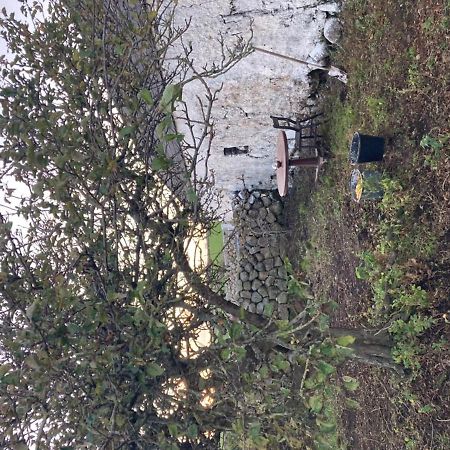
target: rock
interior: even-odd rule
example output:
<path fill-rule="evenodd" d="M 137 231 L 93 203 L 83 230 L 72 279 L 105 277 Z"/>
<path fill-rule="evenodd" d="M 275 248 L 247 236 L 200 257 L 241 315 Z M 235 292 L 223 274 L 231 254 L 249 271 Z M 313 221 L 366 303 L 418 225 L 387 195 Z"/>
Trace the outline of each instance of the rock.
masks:
<path fill-rule="evenodd" d="M 262 297 L 258 292 L 253 292 L 251 295 L 251 299 L 252 303 L 257 303 L 261 302 L 263 298 Z"/>
<path fill-rule="evenodd" d="M 245 237 L 245 243 L 249 245 L 249 246 L 253 246 L 257 245 L 258 240 L 257 239 L 255 236 L 249 235 Z"/>
<path fill-rule="evenodd" d="M 274 260 L 273 258 L 269 258 L 264 261 L 264 266 L 266 270 L 268 272 L 272 270 L 274 266 Z"/>
<path fill-rule="evenodd" d="M 275 282 L 275 277 L 271 275 L 269 275 L 266 280 L 265 282 L 265 286 L 273 286 Z"/>
<path fill-rule="evenodd" d="M 271 249 L 271 255 L 275 258 L 280 255 L 280 248 L 278 244 L 277 246 L 273 246 Z"/>
<path fill-rule="evenodd" d="M 280 278 L 285 279 L 287 274 L 286 273 L 286 269 L 283 267 L 279 267 L 277 271 L 278 275 Z"/>
<path fill-rule="evenodd" d="M 257 242 L 260 247 L 265 247 L 269 245 L 269 239 L 266 237 L 260 237 Z"/>
<path fill-rule="evenodd" d="M 309 56 L 313 63 L 320 64 L 324 63 L 324 60 L 329 56 L 329 52 L 327 44 L 324 42 L 318 42 L 310 53 Z"/>
<path fill-rule="evenodd" d="M 277 302 L 280 304 L 286 304 L 288 300 L 288 297 L 286 292 L 282 292 L 278 295 L 277 300 Z"/>
<path fill-rule="evenodd" d="M 272 255 L 272 249 L 266 247 L 261 249 L 261 254 L 263 255 L 264 259 L 270 258 Z"/>
<path fill-rule="evenodd" d="M 257 253 L 258 253 L 259 249 L 259 248 L 255 246 L 256 247 L 250 247 L 248 250 L 251 255 L 253 255 Z"/>
<path fill-rule="evenodd" d="M 252 281 L 258 277 L 258 272 L 255 270 L 254 270 L 248 274 L 248 280 L 251 281 Z"/>
<path fill-rule="evenodd" d="M 335 2 L 331 2 L 326 4 L 318 5 L 317 7 L 319 11 L 325 12 L 329 14 L 337 14 L 341 11 L 341 7 L 339 3 Z"/>
<path fill-rule="evenodd" d="M 325 23 L 323 32 L 325 37 L 330 43 L 335 44 L 341 39 L 342 35 L 342 26 L 340 22 L 337 18 L 333 17 L 332 17 L 328 19 L 327 19 Z"/>
<path fill-rule="evenodd" d="M 259 314 L 263 314 L 264 309 L 265 305 L 262 303 L 258 303 L 256 307 L 256 312 Z"/>
<path fill-rule="evenodd" d="M 283 210 L 282 206 L 280 202 L 274 202 L 269 208 L 270 211 L 277 216 L 281 215 L 281 214 Z"/>
<path fill-rule="evenodd" d="M 251 209 L 253 210 L 248 211 L 248 215 L 251 219 L 255 219 L 257 218 L 259 213 L 258 212 L 256 209 Z"/>
<path fill-rule="evenodd" d="M 259 217 L 264 220 L 266 218 L 267 214 L 267 210 L 265 208 L 261 208 L 263 209 L 260 209 L 259 213 Z"/>
<path fill-rule="evenodd" d="M 280 291 L 286 291 L 287 289 L 287 282 L 283 279 L 279 279 L 275 282 L 275 286 L 277 286 L 278 287 Z"/>
<path fill-rule="evenodd" d="M 283 262 L 281 258 L 282 257 L 276 256 L 274 260 L 274 266 L 277 267 L 281 267 L 283 266 Z"/>
<path fill-rule="evenodd" d="M 242 303 L 242 307 L 245 309 L 247 309 L 250 304 L 250 301 L 247 299 L 245 299 Z"/>
<path fill-rule="evenodd" d="M 243 283 L 242 289 L 246 290 L 250 291 L 252 285 L 250 281 L 246 281 L 244 282 Z"/>
<path fill-rule="evenodd" d="M 248 198 L 249 194 L 250 193 L 246 190 L 243 190 L 239 192 L 237 196 L 240 200 L 246 200 Z"/>
<path fill-rule="evenodd" d="M 244 270 L 249 273 L 253 270 L 253 268 L 252 264 L 248 263 L 246 265 L 245 263 Z"/>
<path fill-rule="evenodd" d="M 253 280 L 252 284 L 252 288 L 255 292 L 256 291 L 262 286 L 262 282 L 258 279 L 254 279 L 256 280 Z"/>
<path fill-rule="evenodd" d="M 255 311 L 255 306 L 254 304 L 250 304 L 248 307 L 248 311 L 254 313 Z"/>
<path fill-rule="evenodd" d="M 245 281 L 247 281 L 249 278 L 249 274 L 247 272 L 241 271 L 240 276 L 239 274 L 240 280 Z"/>
<path fill-rule="evenodd" d="M 289 311 L 287 306 L 283 304 L 284 305 L 279 305 L 278 310 L 279 316 L 281 320 L 289 320 Z"/>
<path fill-rule="evenodd" d="M 243 282 L 241 280 L 237 280 L 235 284 L 235 287 L 238 292 L 242 290 L 243 288 Z"/>
<path fill-rule="evenodd" d="M 254 255 L 248 255 L 247 260 L 248 258 L 248 262 L 254 266 L 258 261 L 256 259 Z"/>
<path fill-rule="evenodd" d="M 293 307 L 295 311 L 297 314 L 302 312 L 305 308 L 306 304 L 298 300 L 297 300 L 295 301 L 294 302 Z"/>
<path fill-rule="evenodd" d="M 263 299 L 268 298 L 268 291 L 266 287 L 262 286 L 258 289 L 257 293 L 258 292 L 263 298 Z"/>
<path fill-rule="evenodd" d="M 273 300 L 277 300 L 276 299 L 280 291 L 279 290 L 276 286 L 270 286 L 268 289 L 269 299 Z"/>
<path fill-rule="evenodd" d="M 257 270 L 259 272 L 263 272 L 265 268 L 264 263 L 262 262 L 260 262 L 255 265 L 255 270 Z"/>
<path fill-rule="evenodd" d="M 262 271 L 260 273 L 259 271 L 258 278 L 263 281 L 267 280 L 268 276 L 268 272 Z"/>
<path fill-rule="evenodd" d="M 264 257 L 259 251 L 258 253 L 257 253 L 254 255 L 257 261 L 259 262 L 263 261 Z"/>
<path fill-rule="evenodd" d="M 271 226 L 272 231 L 280 232 L 284 229 L 282 227 L 279 223 L 275 222 L 277 223 L 273 223 Z"/>
<path fill-rule="evenodd" d="M 262 202 L 265 207 L 268 207 L 271 203 L 271 199 L 269 197 L 265 196 L 264 196 L 262 197 L 261 198 Z"/>
<path fill-rule="evenodd" d="M 274 223 L 275 221 L 276 223 L 276 218 L 274 214 L 270 211 L 269 210 L 266 217 L 266 221 L 270 224 Z"/>
<path fill-rule="evenodd" d="M 240 296 L 241 298 L 246 299 L 251 299 L 252 295 L 249 291 L 241 291 Z"/>
<path fill-rule="evenodd" d="M 253 209 L 261 210 L 260 209 L 262 208 L 263 204 L 261 200 L 255 200 L 254 204 L 253 205 Z"/>

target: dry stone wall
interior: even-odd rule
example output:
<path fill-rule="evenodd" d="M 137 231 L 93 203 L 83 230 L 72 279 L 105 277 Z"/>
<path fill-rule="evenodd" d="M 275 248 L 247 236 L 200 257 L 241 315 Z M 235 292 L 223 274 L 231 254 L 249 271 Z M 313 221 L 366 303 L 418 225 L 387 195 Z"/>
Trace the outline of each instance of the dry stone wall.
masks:
<path fill-rule="evenodd" d="M 234 230 L 226 250 L 225 260 L 230 278 L 227 295 L 230 300 L 242 306 L 249 311 L 261 314 L 265 313 L 278 318 L 288 319 L 287 273 L 284 264 L 285 237 L 283 225 L 283 204 L 276 191 L 260 190 L 249 191 L 244 189 L 236 195 L 233 201 Z"/>

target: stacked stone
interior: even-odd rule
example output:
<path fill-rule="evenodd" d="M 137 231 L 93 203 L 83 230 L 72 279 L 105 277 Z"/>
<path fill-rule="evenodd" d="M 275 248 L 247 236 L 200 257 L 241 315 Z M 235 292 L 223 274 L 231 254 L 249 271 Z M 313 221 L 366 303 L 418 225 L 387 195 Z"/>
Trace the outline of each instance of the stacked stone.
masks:
<path fill-rule="evenodd" d="M 246 310 L 262 314 L 272 310 L 272 314 L 279 318 L 287 318 L 287 275 L 283 260 L 284 251 L 283 238 L 283 205 L 276 191 L 249 191 L 245 190 L 238 193 L 234 200 L 233 214 L 238 246 L 239 250 L 235 259 L 232 280 L 232 295 Z"/>

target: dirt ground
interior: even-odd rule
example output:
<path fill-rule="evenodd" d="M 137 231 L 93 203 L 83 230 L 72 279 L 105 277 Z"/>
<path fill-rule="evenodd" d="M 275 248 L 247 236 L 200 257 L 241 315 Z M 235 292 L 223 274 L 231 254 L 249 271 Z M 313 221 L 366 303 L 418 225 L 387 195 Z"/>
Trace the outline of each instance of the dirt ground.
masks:
<path fill-rule="evenodd" d="M 448 406 L 450 385 L 449 372 L 449 361 L 428 361 L 429 367 L 422 367 L 423 372 L 410 394 L 410 398 L 403 394 L 409 383 L 408 379 L 403 380 L 390 371 L 353 362 L 346 363 L 338 369 L 338 375 L 351 375 L 359 381 L 360 387 L 351 397 L 362 406 L 359 410 L 353 411 L 343 408 L 340 420 L 347 449 L 362 450 L 396 450 L 411 448 L 423 450 L 446 449 L 443 445 L 434 443 L 435 433 L 445 434 L 448 427 L 448 416 L 432 417 L 418 412 L 419 406 L 426 404 L 438 404 L 445 410 Z M 338 302 L 338 308 L 332 315 L 332 326 L 357 327 L 368 327 L 365 312 L 370 308 L 372 296 L 370 287 L 365 281 L 357 279 L 355 270 L 359 263 L 358 255 L 361 250 L 371 246 L 372 242 L 368 231 L 357 226 L 362 214 L 349 197 L 342 205 L 338 221 L 335 216 L 327 226 L 322 229 L 321 242 L 326 243 L 326 248 L 321 249 L 327 253 L 313 276 L 308 277 L 315 296 L 327 296 Z M 314 208 L 310 201 L 311 191 L 321 188 L 311 181 L 310 173 L 296 173 L 294 184 L 298 187 L 290 193 L 286 203 L 287 209 L 292 212 L 288 216 L 288 223 L 293 242 L 304 242 L 308 240 L 310 229 L 315 227 Z M 295 212 L 301 203 L 311 209 L 310 221 L 306 223 L 298 223 Z M 291 261 L 295 261 L 298 249 L 291 247 L 290 256 Z M 433 382 L 444 374 L 446 378 L 438 388 Z M 408 447 L 405 436 L 410 436 L 417 445 Z"/>
<path fill-rule="evenodd" d="M 450 289 L 450 157 L 447 146 L 433 171 L 418 162 L 421 138 L 426 134 L 443 135 L 450 134 L 450 2 L 446 0 L 414 0 L 403 2 L 396 0 L 375 0 L 371 2 L 348 0 L 342 17 L 345 33 L 341 48 L 336 50 L 335 61 L 349 73 L 349 85 L 340 89 L 340 95 L 356 110 L 360 128 L 387 137 L 386 157 L 382 164 L 384 170 L 407 181 L 421 201 L 421 212 L 414 220 L 434 231 L 439 238 L 434 255 L 426 261 L 428 273 L 422 276 L 421 283 L 433 296 L 436 314 L 445 314 L 449 307 Z M 338 192 L 347 188 L 326 165 L 320 177 L 336 179 L 336 198 L 317 207 L 312 201 L 322 189 L 321 182 L 314 184 L 311 174 L 303 170 L 295 174 L 292 188 L 286 201 L 287 221 L 293 241 L 299 245 L 290 249 L 290 259 L 301 266 L 300 255 L 306 242 L 313 242 L 317 256 L 314 268 L 308 275 L 315 297 L 331 297 L 339 306 L 332 316 L 332 325 L 367 328 L 367 311 L 371 308 L 372 294 L 368 283 L 355 277 L 361 251 L 372 248 L 371 224 L 380 220 L 371 204 L 363 207 L 352 201 L 349 194 L 340 196 Z M 341 424 L 344 439 L 349 449 L 361 450 L 402 449 L 432 450 L 449 448 L 450 358 L 437 357 L 431 352 L 423 361 L 421 376 L 412 382 L 383 369 L 348 362 L 339 371 L 358 378 L 361 387 L 352 396 L 362 407 L 356 411 L 342 410 Z M 444 325 L 423 338 L 431 344 L 438 334 L 449 339 L 449 328 Z M 434 405 L 436 413 L 429 413 L 423 405 Z M 331 82 L 326 91 L 333 92 L 335 84 Z M 299 208 L 303 211 L 299 222 Z M 377 99 L 370 104 L 368 98 Z"/>

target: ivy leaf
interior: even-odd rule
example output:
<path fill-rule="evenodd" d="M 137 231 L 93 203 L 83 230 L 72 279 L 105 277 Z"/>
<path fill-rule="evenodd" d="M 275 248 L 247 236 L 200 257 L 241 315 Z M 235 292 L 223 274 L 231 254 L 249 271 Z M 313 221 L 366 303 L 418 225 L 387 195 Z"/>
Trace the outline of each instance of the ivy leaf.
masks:
<path fill-rule="evenodd" d="M 181 99 L 182 92 L 182 88 L 180 84 L 168 84 L 165 88 L 159 105 L 161 110 L 164 112 L 169 113 L 173 111 L 173 103 L 177 100 Z"/>
<path fill-rule="evenodd" d="M 319 418 L 317 418 L 316 421 L 320 431 L 324 433 L 331 433 L 335 431 L 336 429 L 336 425 L 335 421 L 329 420 L 331 421 L 326 421 L 322 420 Z"/>
<path fill-rule="evenodd" d="M 138 93 L 138 97 L 144 101 L 147 105 L 152 106 L 154 105 L 154 100 L 152 95 L 150 91 L 149 90 L 144 88 Z"/>
<path fill-rule="evenodd" d="M 166 170 L 170 167 L 171 164 L 169 159 L 166 158 L 165 155 L 159 155 L 152 160 L 152 166 L 153 170 L 157 171 Z"/>
<path fill-rule="evenodd" d="M 234 321 L 230 328 L 229 334 L 230 334 L 231 339 L 235 340 L 236 339 L 241 335 L 242 331 L 242 325 Z"/>
<path fill-rule="evenodd" d="M 327 375 L 327 376 L 331 374 L 335 371 L 335 367 L 332 365 L 324 361 L 319 361 L 317 365 L 317 367 L 322 374 Z"/>
<path fill-rule="evenodd" d="M 329 326 L 330 320 L 329 316 L 326 314 L 321 314 L 318 320 L 318 324 L 319 330 L 323 332 L 327 330 Z"/>
<path fill-rule="evenodd" d="M 189 202 L 193 204 L 195 204 L 198 200 L 198 196 L 194 189 L 193 188 L 189 188 L 186 192 L 186 197 Z"/>
<path fill-rule="evenodd" d="M 27 318 L 31 321 L 36 320 L 38 317 L 40 308 L 39 307 L 39 300 L 36 300 L 27 308 L 26 313 Z"/>
<path fill-rule="evenodd" d="M 152 10 L 150 12 L 149 10 L 148 16 L 148 20 L 151 22 L 156 18 L 158 13 L 156 12 L 158 11 Z"/>
<path fill-rule="evenodd" d="M 125 45 L 123 44 L 117 44 L 114 48 L 115 53 L 119 56 L 123 56 L 123 55 L 125 52 Z"/>
<path fill-rule="evenodd" d="M 160 376 L 164 373 L 164 368 L 159 365 L 155 363 L 151 362 L 152 363 L 147 364 L 146 369 L 146 374 L 152 378 Z"/>
<path fill-rule="evenodd" d="M 228 360 L 230 358 L 231 354 L 231 353 L 230 349 L 226 348 L 227 349 L 223 349 L 220 354 L 222 360 Z"/>
<path fill-rule="evenodd" d="M 359 403 L 355 400 L 350 398 L 346 398 L 345 401 L 346 407 L 352 410 L 359 410 L 361 407 Z"/>
<path fill-rule="evenodd" d="M 13 88 L 8 87 L 4 87 L 6 88 L 1 89 L 0 94 L 1 96 L 8 97 L 13 97 L 17 95 L 17 90 Z"/>
<path fill-rule="evenodd" d="M 357 278 L 363 280 L 367 280 L 370 276 L 369 272 L 363 267 L 357 267 L 355 270 L 355 274 Z"/>
<path fill-rule="evenodd" d="M 120 130 L 119 135 L 122 139 L 130 135 L 134 132 L 134 127 L 132 126 L 125 126 Z"/>
<path fill-rule="evenodd" d="M 359 383 L 355 378 L 348 376 L 343 376 L 342 379 L 344 383 L 344 387 L 349 391 L 354 391 L 358 388 L 359 384 Z"/>
<path fill-rule="evenodd" d="M 170 423 L 169 425 L 168 423 L 168 428 L 169 432 L 172 437 L 177 438 L 179 434 L 178 427 L 179 426 L 175 423 Z"/>
<path fill-rule="evenodd" d="M 355 337 L 350 335 L 346 335 L 340 337 L 336 340 L 337 344 L 343 347 L 347 347 L 351 345 L 355 342 Z"/>
<path fill-rule="evenodd" d="M 322 410 L 323 406 L 323 402 L 322 397 L 318 395 L 313 395 L 315 396 L 310 397 L 308 401 L 308 405 L 310 409 L 313 413 L 317 414 Z"/>
<path fill-rule="evenodd" d="M 264 365 L 259 369 L 259 373 L 262 379 L 266 379 L 269 375 L 269 368 L 265 365 Z"/>
<path fill-rule="evenodd" d="M 237 360 L 240 361 L 244 360 L 245 357 L 247 352 L 246 351 L 245 347 L 241 346 L 239 346 L 234 349 L 234 351 Z"/>
<path fill-rule="evenodd" d="M 184 138 L 184 135 L 180 133 L 170 133 L 165 136 L 165 140 L 166 142 L 170 142 L 176 140 L 177 142 L 181 142 Z"/>
<path fill-rule="evenodd" d="M 173 123 L 172 119 L 171 114 L 166 114 L 164 118 L 161 121 L 156 127 L 156 134 L 158 138 L 162 141 L 165 141 L 165 136 L 166 132 Z"/>
<path fill-rule="evenodd" d="M 187 437 L 193 439 L 197 438 L 198 434 L 198 428 L 196 424 L 190 424 L 187 429 L 186 431 Z"/>
<path fill-rule="evenodd" d="M 324 343 L 323 342 L 320 346 L 320 353 L 328 357 L 334 357 L 336 354 L 336 350 L 334 345 L 328 342 Z"/>
<path fill-rule="evenodd" d="M 41 369 L 40 368 L 39 362 L 37 361 L 35 356 L 33 355 L 31 355 L 26 358 L 25 357 L 24 363 L 29 367 L 32 369 L 37 370 Z"/>
<path fill-rule="evenodd" d="M 0 365 L 0 377 L 4 376 L 4 375 L 10 371 L 12 367 L 11 364 L 2 364 L 4 365 Z"/>

